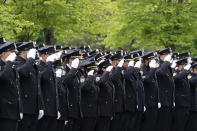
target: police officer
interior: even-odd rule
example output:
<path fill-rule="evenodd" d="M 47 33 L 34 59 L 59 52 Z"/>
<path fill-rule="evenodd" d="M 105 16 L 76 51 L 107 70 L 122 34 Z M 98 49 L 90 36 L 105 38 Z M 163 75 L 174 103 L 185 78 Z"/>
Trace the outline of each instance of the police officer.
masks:
<path fill-rule="evenodd" d="M 68 89 L 69 94 L 68 95 L 68 104 L 69 102 L 68 109 L 68 122 L 66 126 L 66 130 L 71 131 L 79 131 L 80 129 L 80 125 L 82 116 L 81 107 L 81 95 L 80 82 L 80 78 L 78 70 L 79 70 L 80 62 L 79 64 L 80 60 L 79 59 L 81 56 L 78 49 L 75 49 L 70 51 L 66 54 L 68 59 L 69 59 L 69 63 L 67 64 L 68 68 L 68 72 L 65 77 L 63 81 L 64 86 Z"/>
<path fill-rule="evenodd" d="M 135 68 L 134 67 L 134 59 L 135 59 L 132 54 L 129 53 L 129 54 L 124 57 L 125 61 L 124 66 L 124 71 L 125 89 L 125 97 L 124 108 L 125 110 L 124 114 L 125 118 L 125 126 L 123 127 L 123 131 L 126 131 L 133 130 L 135 121 L 135 115 L 137 104 L 137 96 L 136 81 L 134 75 Z"/>
<path fill-rule="evenodd" d="M 110 129 L 114 131 L 120 131 L 122 128 L 123 123 L 122 119 L 124 103 L 124 92 L 125 92 L 123 83 L 122 70 L 123 62 L 124 64 L 123 56 L 122 52 L 121 52 L 114 54 L 110 59 L 112 60 L 112 64 L 114 68 L 113 67 L 112 74 L 111 73 L 110 78 L 114 86 L 114 96 L 113 113 L 113 118 L 111 122 L 111 127 Z"/>
<path fill-rule="evenodd" d="M 155 131 L 157 121 L 158 107 L 159 100 L 158 97 L 158 89 L 156 75 L 157 64 L 155 58 L 154 60 L 155 55 L 154 52 L 148 52 L 142 57 L 143 61 L 143 65 L 141 69 L 143 72 L 143 79 L 145 94 L 145 101 L 146 111 L 144 115 L 145 118 L 144 123 L 144 131 Z"/>
<path fill-rule="evenodd" d="M 192 64 L 188 63 L 188 58 L 184 58 L 176 62 L 178 66 L 178 70 L 174 77 L 175 89 L 175 104 L 176 106 L 174 110 L 174 116 L 173 131 L 183 131 L 185 130 L 185 126 L 188 119 L 189 114 L 190 98 L 190 87 L 188 78 L 189 70 Z"/>
<path fill-rule="evenodd" d="M 68 93 L 67 88 L 64 87 L 62 82 L 64 78 L 63 79 L 64 75 L 63 72 L 63 68 L 61 64 L 61 59 L 55 62 L 56 74 L 56 81 L 58 90 L 59 100 L 59 109 L 61 116 L 57 121 L 57 126 L 56 130 L 59 131 L 64 131 L 65 127 L 66 123 L 67 125 L 68 119 L 68 99 L 67 97 Z"/>
<path fill-rule="evenodd" d="M 191 131 L 196 131 L 197 129 L 197 123 L 196 125 L 197 117 L 197 63 L 194 62 L 192 65 L 192 76 L 189 80 L 190 88 L 190 112 L 188 120 L 186 127 L 186 129 L 184 130 L 188 131 L 186 130 Z"/>
<path fill-rule="evenodd" d="M 42 59 L 40 62 L 39 66 L 40 78 L 41 89 L 43 96 L 45 108 L 44 113 L 44 115 L 40 120 L 38 124 L 37 131 L 52 131 L 56 130 L 56 126 L 57 120 L 55 119 L 59 119 L 60 115 L 59 108 L 58 91 L 57 89 L 55 72 L 53 67 L 53 63 L 54 61 L 59 59 L 60 55 L 54 54 L 55 52 L 54 46 L 45 46 L 43 47 L 38 49 L 40 55 Z"/>
<path fill-rule="evenodd" d="M 172 71 L 171 64 L 171 56 L 170 54 L 171 52 L 169 48 L 165 48 L 165 49 L 159 51 L 158 53 L 160 56 L 160 65 L 156 72 L 157 80 L 158 82 L 159 96 L 161 103 L 161 108 L 159 109 L 158 118 L 157 130 L 164 131 L 169 131 L 171 130 L 172 118 L 172 107 L 175 106 L 174 95 L 174 83 Z"/>
<path fill-rule="evenodd" d="M 143 114 L 145 110 L 146 112 L 145 101 L 144 86 L 143 87 L 142 72 L 141 73 L 140 69 L 142 65 L 142 61 L 140 57 L 138 60 L 137 59 L 134 67 L 135 68 L 134 71 L 134 75 L 133 73 L 135 80 L 136 84 L 137 96 L 137 105 L 136 109 L 137 108 L 135 119 L 134 130 L 139 131 L 142 129 L 142 125 L 141 127 L 143 120 Z M 140 56 L 139 54 L 138 52 L 138 56 Z"/>
<path fill-rule="evenodd" d="M 98 101 L 98 117 L 96 125 L 96 127 L 95 131 L 109 131 L 110 129 L 110 122 L 113 112 L 113 106 L 114 86 L 111 81 L 110 79 L 110 75 L 113 68 L 113 67 L 108 59 L 107 60 L 103 60 L 99 63 L 98 67 L 99 69 L 99 74 L 101 75 L 98 75 L 97 82 L 100 92 L 99 90 Z"/>
<path fill-rule="evenodd" d="M 86 74 L 87 75 L 85 80 L 82 82 L 81 87 L 81 91 L 82 95 L 81 100 L 82 109 L 83 117 L 81 124 L 81 131 L 94 131 L 96 124 L 96 122 L 98 114 L 98 97 L 99 89 L 97 85 L 96 84 L 96 78 L 98 69 L 97 68 L 95 64 L 95 61 L 91 61 L 87 60 L 83 63 L 82 63 L 84 66 Z"/>
<path fill-rule="evenodd" d="M 16 55 L 14 51 L 16 46 L 15 43 L 16 42 L 8 42 L 0 46 L 0 52 L 1 56 L 0 67 L 1 71 L 0 72 L 0 82 L 1 86 L 0 93 L 0 129 L 3 131 L 16 131 L 17 129 L 18 124 L 18 120 L 23 118 L 22 106 L 20 94 L 19 85 L 18 79 L 19 77 L 15 69 L 14 68 L 14 64 L 16 57 Z"/>
<path fill-rule="evenodd" d="M 36 131 L 37 124 L 38 118 L 38 114 L 39 114 L 41 118 L 43 115 L 44 105 L 42 95 L 40 91 L 40 87 L 38 83 L 38 72 L 37 67 L 35 63 L 36 51 L 34 48 L 34 46 L 33 42 L 24 42 L 16 49 L 20 52 L 19 56 L 17 56 L 16 60 L 16 64 L 17 70 L 19 74 L 20 78 L 20 88 L 23 106 L 23 110 L 24 116 L 23 120 L 19 122 L 19 126 L 18 130 L 21 131 Z"/>

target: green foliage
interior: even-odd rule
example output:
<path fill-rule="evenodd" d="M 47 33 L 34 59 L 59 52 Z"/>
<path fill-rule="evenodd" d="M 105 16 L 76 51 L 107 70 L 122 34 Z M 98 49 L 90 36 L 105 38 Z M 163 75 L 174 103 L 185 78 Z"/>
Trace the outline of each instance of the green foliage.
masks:
<path fill-rule="evenodd" d="M 197 0 L 117 0 L 113 1 L 109 0 L 3 0 L 0 4 L 0 36 L 4 36 L 7 40 L 26 41 L 33 40 L 43 44 L 45 38 L 44 31 L 46 29 L 52 29 L 56 40 L 56 44 L 65 44 L 73 46 L 85 45 L 89 44 L 95 47 L 105 48 L 114 50 L 120 47 L 126 50 L 133 50 L 138 48 L 146 50 L 157 50 L 166 47 L 171 47 L 173 50 L 181 52 L 190 51 L 193 55 L 197 55 L 196 33 L 197 27 Z"/>
<path fill-rule="evenodd" d="M 183 1 L 183 2 L 172 0 L 172 2 L 166 2 L 166 0 L 117 0 L 118 10 L 118 14 L 116 20 L 118 20 L 120 23 L 113 25 L 115 29 L 105 40 L 108 46 L 114 45 L 114 48 L 120 47 L 124 47 L 128 50 L 128 47 L 139 48 L 147 50 L 160 49 L 166 47 L 170 47 L 174 50 L 181 52 L 186 51 L 192 51 L 197 53 L 194 46 L 194 40 L 196 36 L 197 18 L 197 0 Z"/>

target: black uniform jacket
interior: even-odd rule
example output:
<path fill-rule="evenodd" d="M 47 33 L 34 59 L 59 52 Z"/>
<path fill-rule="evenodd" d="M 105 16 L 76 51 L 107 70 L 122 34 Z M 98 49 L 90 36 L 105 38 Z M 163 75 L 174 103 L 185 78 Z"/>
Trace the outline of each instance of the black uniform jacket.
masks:
<path fill-rule="evenodd" d="M 22 104 L 20 95 L 20 91 L 18 85 L 19 87 L 19 83 L 18 81 L 19 77 L 17 74 L 17 73 L 14 68 L 14 63 L 9 61 L 8 60 L 5 64 L 1 59 L 0 64 L 0 69 L 1 67 L 0 76 L 0 117 L 3 118 L 14 120 L 18 120 L 19 118 L 19 113 L 23 112 L 22 109 Z"/>
<path fill-rule="evenodd" d="M 98 97 L 99 89 L 95 82 L 94 77 L 92 76 L 87 76 L 87 77 L 84 83 L 81 84 L 82 94 L 81 102 L 82 104 L 82 112 L 84 117 L 89 117 L 87 118 L 93 117 L 97 117 L 98 115 Z"/>
<path fill-rule="evenodd" d="M 159 98 L 161 102 L 161 105 L 164 106 L 173 107 L 173 102 L 175 102 L 174 91 L 175 89 L 173 77 L 172 70 L 170 66 L 170 63 L 166 61 L 167 62 L 161 62 L 160 65 L 161 66 L 157 69 L 156 73 L 158 84 L 159 94 Z"/>
<path fill-rule="evenodd" d="M 58 77 L 56 78 L 57 80 L 57 84 L 59 99 L 59 109 L 61 116 L 59 120 L 67 120 L 68 118 L 68 102 L 67 95 L 68 91 L 67 93 L 67 87 L 66 89 L 64 85 L 63 87 L 63 82 L 62 84 L 63 78 Z"/>
<path fill-rule="evenodd" d="M 51 62 L 45 63 L 42 61 L 40 61 L 40 65 L 39 63 L 38 67 L 40 74 L 40 84 L 41 90 L 43 97 L 45 108 L 45 115 L 48 116 L 56 117 L 59 110 L 59 106 L 58 91 L 56 81 L 55 73 Z"/>
<path fill-rule="evenodd" d="M 22 100 L 23 106 L 23 113 L 28 114 L 38 114 L 39 109 L 40 110 L 44 110 L 44 105 L 43 100 L 39 83 L 39 76 L 38 69 L 35 63 L 35 60 L 31 58 L 26 60 L 19 56 L 18 56 L 16 60 L 16 68 L 19 74 L 20 78 L 20 88 Z"/>
<path fill-rule="evenodd" d="M 136 77 L 135 79 L 134 74 L 135 68 L 133 67 L 128 67 L 128 68 L 124 70 L 125 87 L 125 101 L 124 108 L 125 106 L 125 111 L 134 112 L 136 111 L 137 101 L 137 96 L 136 81 Z"/>
<path fill-rule="evenodd" d="M 147 108 L 152 107 L 157 107 L 158 101 L 159 103 L 158 94 L 158 86 L 156 78 L 156 68 L 151 68 L 148 66 L 144 66 L 142 67 L 143 75 L 144 88 L 145 92 L 145 105 Z"/>
<path fill-rule="evenodd" d="M 197 111 L 197 75 L 193 74 L 191 78 L 190 80 L 189 78 L 190 90 L 190 110 L 193 111 Z"/>
<path fill-rule="evenodd" d="M 183 107 L 189 107 L 190 105 L 190 87 L 188 78 L 187 78 L 189 71 L 185 70 L 183 70 L 179 72 L 174 76 L 175 90 L 175 102 L 176 106 Z"/>
<path fill-rule="evenodd" d="M 125 91 L 124 87 L 125 88 L 123 84 L 124 80 L 122 74 L 122 69 L 121 67 L 117 67 L 113 69 L 112 74 L 111 76 L 110 74 L 110 78 L 114 86 L 115 92 L 114 97 L 113 112 L 123 112 L 124 104 L 124 99 Z"/>
<path fill-rule="evenodd" d="M 82 117 L 83 117 L 81 110 L 81 91 L 79 78 L 77 74 L 78 73 L 78 69 L 72 68 L 71 68 L 65 76 L 63 81 L 63 85 L 68 89 L 68 117 L 78 119 Z"/>
<path fill-rule="evenodd" d="M 98 105 L 98 115 L 102 117 L 111 117 L 113 115 L 113 111 L 112 107 L 113 109 L 114 93 L 114 86 L 111 81 L 109 76 L 109 72 L 105 71 L 100 78 L 100 79 L 97 84 L 98 84 L 100 91 L 99 90 Z"/>

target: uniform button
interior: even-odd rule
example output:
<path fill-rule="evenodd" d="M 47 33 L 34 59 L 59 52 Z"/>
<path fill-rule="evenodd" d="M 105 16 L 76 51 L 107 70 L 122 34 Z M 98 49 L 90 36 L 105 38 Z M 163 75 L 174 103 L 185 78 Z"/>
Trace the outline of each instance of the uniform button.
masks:
<path fill-rule="evenodd" d="M 29 97 L 27 96 L 29 95 L 25 94 L 25 98 Z"/>
<path fill-rule="evenodd" d="M 118 101 L 116 98 L 115 100 L 116 104 Z"/>
<path fill-rule="evenodd" d="M 72 104 L 70 104 L 70 107 L 72 107 Z"/>
<path fill-rule="evenodd" d="M 46 100 L 48 103 L 50 101 L 48 97 Z"/>
<path fill-rule="evenodd" d="M 90 104 L 87 106 L 90 108 L 93 106 Z"/>
<path fill-rule="evenodd" d="M 150 96 L 151 99 L 154 97 Z"/>
<path fill-rule="evenodd" d="M 105 101 L 105 104 L 108 104 L 108 101 Z"/>
<path fill-rule="evenodd" d="M 32 74 L 30 71 L 29 75 L 31 76 Z"/>
<path fill-rule="evenodd" d="M 12 104 L 12 102 L 8 101 L 8 104 Z"/>

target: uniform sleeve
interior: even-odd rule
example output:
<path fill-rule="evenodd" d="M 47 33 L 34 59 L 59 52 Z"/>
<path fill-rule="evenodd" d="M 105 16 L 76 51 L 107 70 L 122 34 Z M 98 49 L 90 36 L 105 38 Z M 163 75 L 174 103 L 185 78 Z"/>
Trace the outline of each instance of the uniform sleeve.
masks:
<path fill-rule="evenodd" d="M 29 69 L 33 68 L 33 66 L 35 62 L 35 60 L 31 58 L 27 60 L 25 64 L 22 65 L 17 67 L 16 69 L 20 75 L 21 76 L 28 76 L 29 70 Z"/>
<path fill-rule="evenodd" d="M 4 68 L 0 73 L 0 79 L 5 80 L 9 80 L 9 76 L 12 72 L 13 74 L 13 71 L 12 67 L 14 63 L 9 61 L 7 61 L 4 67 Z"/>
<path fill-rule="evenodd" d="M 164 74 L 163 75 L 167 73 L 165 72 L 167 72 L 170 65 L 170 62 L 165 61 L 165 62 L 161 64 L 161 66 L 157 69 L 157 73 L 162 74 L 160 75 Z"/>
<path fill-rule="evenodd" d="M 188 75 L 189 72 L 188 71 L 184 69 L 185 70 L 183 70 L 178 74 L 175 76 L 174 75 L 174 80 L 180 80 L 184 78 L 184 77 Z"/>
<path fill-rule="evenodd" d="M 88 76 L 85 81 L 86 82 L 82 83 L 82 84 L 81 88 L 82 86 L 82 90 L 90 90 L 92 86 L 94 81 L 94 77 L 92 76 Z"/>

